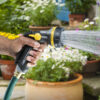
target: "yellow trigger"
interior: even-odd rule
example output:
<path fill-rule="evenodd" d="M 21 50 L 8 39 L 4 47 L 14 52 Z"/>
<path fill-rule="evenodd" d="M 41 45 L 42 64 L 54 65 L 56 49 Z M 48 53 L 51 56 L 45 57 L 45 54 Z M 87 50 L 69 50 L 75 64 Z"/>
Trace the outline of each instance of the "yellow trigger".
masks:
<path fill-rule="evenodd" d="M 41 40 L 42 37 L 40 33 L 36 33 L 34 34 L 29 34 L 29 36 L 34 38 L 34 39 L 38 41 Z"/>

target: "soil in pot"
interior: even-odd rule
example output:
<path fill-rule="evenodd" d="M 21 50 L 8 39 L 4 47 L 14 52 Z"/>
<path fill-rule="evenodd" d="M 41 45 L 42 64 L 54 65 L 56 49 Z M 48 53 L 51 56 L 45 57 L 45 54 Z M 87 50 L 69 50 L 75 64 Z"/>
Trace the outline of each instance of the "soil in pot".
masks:
<path fill-rule="evenodd" d="M 77 78 L 73 80 L 66 82 L 36 82 L 36 83 L 35 85 L 34 82 L 36 81 L 30 80 L 32 79 L 27 79 L 26 84 L 25 92 L 26 92 L 25 96 L 26 96 L 25 100 L 83 100 L 83 94 L 82 79 L 82 75 L 78 74 L 76 74 Z"/>
<path fill-rule="evenodd" d="M 1 65 L 1 71 L 3 79 L 7 80 L 11 80 L 11 79 L 14 74 L 15 69 L 16 67 L 14 61 L 6 60 L 0 60 L 0 65 L 1 63 L 0 67 Z"/>

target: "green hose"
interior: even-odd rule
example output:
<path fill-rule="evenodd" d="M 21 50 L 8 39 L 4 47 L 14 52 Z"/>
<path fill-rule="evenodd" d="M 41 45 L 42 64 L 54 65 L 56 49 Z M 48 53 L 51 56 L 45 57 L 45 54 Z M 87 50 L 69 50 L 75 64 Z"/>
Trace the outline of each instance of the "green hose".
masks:
<path fill-rule="evenodd" d="M 13 76 L 9 84 L 7 89 L 3 100 L 10 100 L 11 95 L 16 84 L 18 80 L 19 79 L 15 76 Z"/>

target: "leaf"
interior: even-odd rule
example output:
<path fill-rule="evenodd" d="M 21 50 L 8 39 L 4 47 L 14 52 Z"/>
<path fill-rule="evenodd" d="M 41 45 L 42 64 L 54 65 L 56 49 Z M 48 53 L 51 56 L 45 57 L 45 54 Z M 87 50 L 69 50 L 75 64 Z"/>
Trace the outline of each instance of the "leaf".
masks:
<path fill-rule="evenodd" d="M 2 4 L 6 2 L 8 0 L 0 0 L 0 4 Z"/>

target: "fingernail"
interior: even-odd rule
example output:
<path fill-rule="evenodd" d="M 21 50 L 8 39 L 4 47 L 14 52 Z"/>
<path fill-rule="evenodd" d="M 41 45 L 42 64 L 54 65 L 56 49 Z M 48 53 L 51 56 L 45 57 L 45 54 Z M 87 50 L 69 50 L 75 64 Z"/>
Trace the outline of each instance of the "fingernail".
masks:
<path fill-rule="evenodd" d="M 38 42 L 34 42 L 35 47 L 40 47 L 40 44 Z"/>
<path fill-rule="evenodd" d="M 31 61 L 31 57 L 27 57 L 27 60 L 30 61 Z"/>
<path fill-rule="evenodd" d="M 34 51 L 30 51 L 29 53 L 30 55 L 34 55 L 35 52 Z"/>
<path fill-rule="evenodd" d="M 38 49 L 39 48 L 34 48 L 32 49 L 37 51 Z"/>
<path fill-rule="evenodd" d="M 40 49 L 38 51 L 42 52 L 44 50 Z"/>
<path fill-rule="evenodd" d="M 30 63 L 28 63 L 27 66 L 29 67 L 33 67 L 34 65 Z"/>

